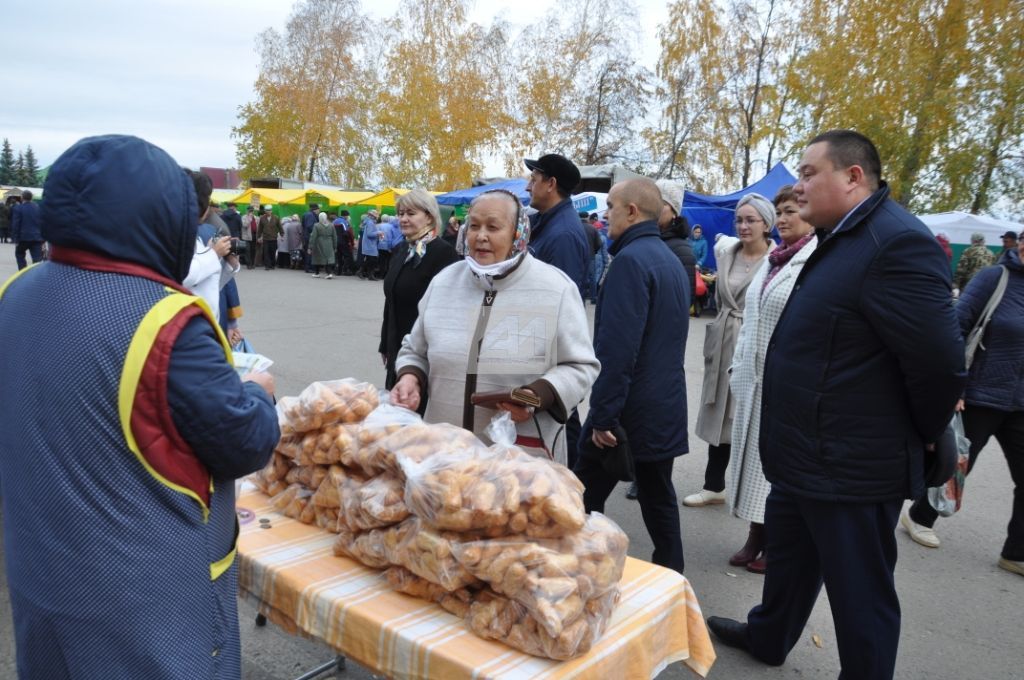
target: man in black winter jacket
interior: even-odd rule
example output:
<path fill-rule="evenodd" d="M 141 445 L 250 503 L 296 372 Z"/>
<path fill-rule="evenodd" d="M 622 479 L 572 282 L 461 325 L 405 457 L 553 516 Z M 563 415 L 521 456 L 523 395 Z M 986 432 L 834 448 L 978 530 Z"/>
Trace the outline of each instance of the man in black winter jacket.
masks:
<path fill-rule="evenodd" d="M 746 624 L 717 617 L 709 617 L 708 627 L 726 644 L 739 647 L 768 664 L 780 665 L 798 640 L 824 583 L 835 624 L 842 679 L 884 680 L 893 676 L 900 630 L 900 609 L 893 576 L 897 554 L 894 531 L 903 501 L 924 494 L 925 457 L 946 426 L 965 383 L 963 343 L 951 301 L 951 279 L 947 259 L 927 227 L 888 197 L 877 152 L 870 140 L 851 130 L 832 130 L 813 139 L 801 158 L 795 190 L 801 218 L 817 227 L 819 245 L 801 271 L 769 344 L 763 372 L 762 421 L 758 443 L 765 476 L 772 486 L 765 510 L 767 569 L 761 604 L 750 610 Z"/>

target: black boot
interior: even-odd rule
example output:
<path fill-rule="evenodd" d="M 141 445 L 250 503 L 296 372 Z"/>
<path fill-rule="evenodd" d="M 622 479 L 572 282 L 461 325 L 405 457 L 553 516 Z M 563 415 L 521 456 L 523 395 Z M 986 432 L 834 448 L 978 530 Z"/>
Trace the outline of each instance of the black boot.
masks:
<path fill-rule="evenodd" d="M 625 495 L 627 499 L 632 500 L 636 500 L 638 497 L 638 488 L 636 482 L 632 482 L 627 490 Z"/>

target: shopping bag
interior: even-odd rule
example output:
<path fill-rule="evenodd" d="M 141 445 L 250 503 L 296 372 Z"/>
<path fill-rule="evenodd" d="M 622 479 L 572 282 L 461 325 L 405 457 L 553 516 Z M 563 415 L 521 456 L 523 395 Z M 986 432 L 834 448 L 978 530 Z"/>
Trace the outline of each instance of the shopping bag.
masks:
<path fill-rule="evenodd" d="M 969 459 L 970 441 L 966 438 L 963 426 L 962 413 L 956 412 L 950 424 L 956 439 L 956 446 L 958 458 L 952 477 L 943 485 L 929 488 L 927 492 L 928 502 L 940 516 L 947 517 L 952 515 L 960 509 L 962 500 Z"/>
<path fill-rule="evenodd" d="M 707 292 L 707 286 L 698 268 L 695 273 L 695 295 L 698 297 L 705 295 Z"/>

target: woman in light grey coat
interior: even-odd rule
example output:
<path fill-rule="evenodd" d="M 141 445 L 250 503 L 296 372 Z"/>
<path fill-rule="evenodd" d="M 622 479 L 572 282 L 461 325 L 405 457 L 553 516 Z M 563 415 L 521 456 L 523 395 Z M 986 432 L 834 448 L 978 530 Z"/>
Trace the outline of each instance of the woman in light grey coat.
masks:
<path fill-rule="evenodd" d="M 716 318 L 706 327 L 704 349 L 704 378 L 695 434 L 709 444 L 704 486 L 702 490 L 683 498 L 683 504 L 692 507 L 725 503 L 725 472 L 729 462 L 732 425 L 733 401 L 729 387 L 729 371 L 743 316 L 746 291 L 760 264 L 774 246 L 770 233 L 775 217 L 774 205 L 762 196 L 752 193 L 744 196 L 737 204 L 735 222 L 737 238 L 721 236 L 714 247 L 718 268 L 715 293 L 718 312 Z"/>
<path fill-rule="evenodd" d="M 732 361 L 730 387 L 735 404 L 731 438 L 730 481 L 728 488 L 728 498 L 733 514 L 751 523 L 746 543 L 729 561 L 734 566 L 746 566 L 747 570 L 756 573 L 764 573 L 766 565 L 763 528 L 765 504 L 771 486 L 762 473 L 758 442 L 762 405 L 761 381 L 768 344 L 803 265 L 814 251 L 817 243 L 812 226 L 800 219 L 795 195 L 790 184 L 781 188 L 775 197 L 776 225 L 782 241 L 781 247 L 773 250 L 759 268 L 747 289 L 743 320 Z"/>
<path fill-rule="evenodd" d="M 592 386 L 600 370 L 592 345 L 586 313 L 576 285 L 562 271 L 535 258 L 526 250 L 530 228 L 517 198 L 508 192 L 488 191 L 472 202 L 465 229 L 466 259 L 446 267 L 434 277 L 419 303 L 419 317 L 403 342 L 396 361 L 397 382 L 391 393 L 392 403 L 416 410 L 425 391 L 429 393 L 425 421 L 458 424 L 485 439 L 484 430 L 497 411 L 471 404 L 470 394 L 519 388 L 533 394 L 541 403 L 536 409 L 509 402 L 497 403 L 497 409 L 509 412 L 516 425 L 518 445 L 536 455 L 566 463 L 564 423 Z"/>

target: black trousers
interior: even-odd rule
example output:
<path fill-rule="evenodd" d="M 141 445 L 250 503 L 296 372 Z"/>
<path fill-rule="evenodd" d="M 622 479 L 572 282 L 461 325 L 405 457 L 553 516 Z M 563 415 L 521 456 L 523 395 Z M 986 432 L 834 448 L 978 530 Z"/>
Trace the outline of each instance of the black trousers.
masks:
<path fill-rule="evenodd" d="M 898 646 L 901 615 L 893 574 L 898 554 L 894 530 L 903 501 L 897 500 L 879 503 L 838 503 L 795 498 L 773 488 L 766 502 L 765 521 L 767 568 L 761 603 L 748 613 L 747 636 L 753 654 L 768 664 L 780 665 L 800 638 L 822 586 L 826 587 L 835 625 L 841 667 L 840 680 L 885 680 L 893 675 Z"/>
<path fill-rule="evenodd" d="M 277 251 L 277 239 L 272 240 L 264 239 L 262 252 L 263 256 L 263 262 L 265 269 L 270 270 L 275 268 L 275 264 Z"/>
<path fill-rule="evenodd" d="M 731 444 L 723 444 L 721 445 L 709 445 L 708 450 L 708 460 L 706 465 L 704 489 L 715 492 L 722 492 L 725 488 L 725 473 L 729 463 L 731 454 Z"/>
<path fill-rule="evenodd" d="M 343 247 L 339 246 L 337 249 L 336 262 L 336 273 L 340 275 L 346 275 L 354 273 L 354 268 L 351 250 L 348 246 Z"/>
<path fill-rule="evenodd" d="M 635 462 L 636 481 L 638 488 L 638 500 L 644 522 L 654 546 L 651 562 L 684 573 L 684 558 L 678 506 L 675 489 L 672 482 L 673 459 L 656 462 Z M 587 512 L 604 512 L 604 503 L 619 481 L 606 474 L 598 458 L 583 455 L 577 462 L 573 470 L 585 487 L 584 504 Z"/>
<path fill-rule="evenodd" d="M 1007 528 L 1007 536 L 1001 554 L 1005 559 L 1024 562 L 1024 411 L 1002 411 L 982 406 L 968 405 L 963 412 L 964 434 L 971 441 L 967 474 L 972 470 L 979 454 L 993 435 L 1002 449 L 1015 487 L 1010 521 Z M 910 508 L 910 517 L 914 522 L 932 528 L 939 516 L 924 497 L 916 501 Z M 971 492 L 969 484 L 965 489 L 965 500 Z"/>
<path fill-rule="evenodd" d="M 567 467 L 573 470 L 579 458 L 579 441 L 581 429 L 581 423 L 579 415 L 578 408 L 574 408 L 569 415 L 564 427 L 564 432 L 567 454 Z"/>
<path fill-rule="evenodd" d="M 15 254 L 18 271 L 27 267 L 26 252 L 31 254 L 33 264 L 40 262 L 42 259 L 42 241 L 18 241 L 15 247 Z"/>

